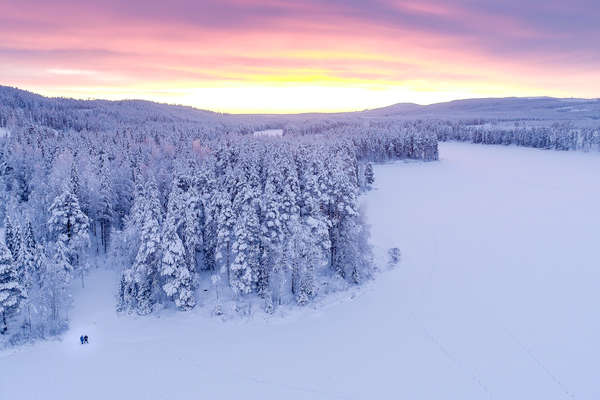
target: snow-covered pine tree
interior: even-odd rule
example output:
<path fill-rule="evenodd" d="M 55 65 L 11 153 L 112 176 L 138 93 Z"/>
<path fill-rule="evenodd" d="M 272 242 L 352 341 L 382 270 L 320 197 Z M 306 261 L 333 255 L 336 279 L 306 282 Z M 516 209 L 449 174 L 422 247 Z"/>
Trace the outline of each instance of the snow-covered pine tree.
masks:
<path fill-rule="evenodd" d="M 221 276 L 218 282 L 221 284 L 225 281 L 228 285 L 230 281 L 231 251 L 232 235 L 235 222 L 235 218 L 233 208 L 230 191 L 233 191 L 233 184 L 230 170 L 226 170 L 223 185 L 217 188 L 212 198 L 212 207 L 214 214 L 215 236 L 215 268 L 217 273 Z"/>
<path fill-rule="evenodd" d="M 132 265 L 134 261 L 140 246 L 140 229 L 143 223 L 144 218 L 145 192 L 145 188 L 143 178 L 140 174 L 136 174 L 135 179 L 133 195 L 133 202 L 129 214 L 124 219 L 124 224 L 123 231 L 119 234 L 119 238 L 111 244 L 111 252 L 115 255 L 126 265 Z"/>
<path fill-rule="evenodd" d="M 207 269 L 203 254 L 203 237 L 205 218 L 205 213 L 201 197 L 196 183 L 192 181 L 186 193 L 183 222 L 183 237 L 186 254 L 186 260 L 189 270 L 193 274 L 200 269 Z"/>
<path fill-rule="evenodd" d="M 165 222 L 166 229 L 163 235 L 161 269 L 161 275 L 163 279 L 163 283 L 162 287 L 167 296 L 174 301 L 178 309 L 185 311 L 189 310 L 195 306 L 194 292 L 192 282 L 192 275 L 189 270 L 186 262 L 184 246 L 171 219 L 167 218 Z"/>
<path fill-rule="evenodd" d="M 116 308 L 117 312 L 133 311 L 136 305 L 135 301 L 137 290 L 133 274 L 132 267 L 126 268 L 122 271 L 119 286 Z"/>
<path fill-rule="evenodd" d="M 11 317 L 16 314 L 22 301 L 27 297 L 26 290 L 20 281 L 16 265 L 10 252 L 4 244 L 0 241 L 0 315 L 2 318 L 0 329 L 0 334 L 5 334 L 8 329 L 8 322 Z"/>
<path fill-rule="evenodd" d="M 302 230 L 300 216 L 300 199 L 298 174 L 290 150 L 287 149 L 282 152 L 282 156 L 279 161 L 284 178 L 281 189 L 281 197 L 280 214 L 284 227 L 284 233 L 287 243 L 283 250 L 283 255 L 281 260 L 282 268 L 281 272 L 283 273 L 279 282 L 281 286 L 279 291 L 281 295 L 286 295 L 296 296 L 299 283 L 300 272 L 299 269 L 301 268 L 296 251 L 296 247 L 292 243 L 294 240 L 294 236 L 299 234 Z"/>
<path fill-rule="evenodd" d="M 367 185 L 372 185 L 375 181 L 373 168 L 372 163 L 368 162 L 365 167 L 364 175 L 365 177 L 365 181 Z"/>
<path fill-rule="evenodd" d="M 160 229 L 162 214 L 157 185 L 151 177 L 147 182 L 145 187 L 146 199 L 144 203 L 143 223 L 141 228 L 140 245 L 133 266 L 123 271 L 119 303 L 117 308 L 121 310 L 135 310 L 138 314 L 143 315 L 151 313 L 159 295 L 159 284 L 158 273 L 161 260 L 161 244 Z"/>
<path fill-rule="evenodd" d="M 135 179 L 133 199 L 133 203 L 129 213 L 130 226 L 126 226 L 126 228 L 133 228 L 137 226 L 140 226 L 143 220 L 145 199 L 146 195 L 144 182 L 142 174 L 136 174 Z"/>
<path fill-rule="evenodd" d="M 41 287 L 44 283 L 44 279 L 46 272 L 47 266 L 49 263 L 46 247 L 38 243 L 36 246 L 34 253 L 34 262 L 36 273 L 34 276 L 34 285 Z"/>
<path fill-rule="evenodd" d="M 354 279 L 359 273 L 353 269 L 353 256 L 358 255 L 355 246 L 360 235 L 361 227 L 357 220 L 359 214 L 358 207 L 358 189 L 353 170 L 343 154 L 339 154 L 331 158 L 329 168 L 328 197 L 327 214 L 329 225 L 331 248 L 330 266 L 341 278 L 350 279 L 348 270 Z"/>
<path fill-rule="evenodd" d="M 69 289 L 72 276 L 72 267 L 69 260 L 68 249 L 64 246 L 65 240 L 59 240 L 50 248 L 51 254 L 51 258 L 46 258 L 43 249 L 40 249 L 40 257 L 39 261 L 43 262 L 44 270 L 41 275 L 40 292 L 41 304 L 47 308 L 47 315 L 50 333 L 57 333 L 65 327 L 67 318 L 65 310 L 70 306 L 71 300 Z"/>
<path fill-rule="evenodd" d="M 14 225 L 12 219 L 7 211 L 7 214 L 5 220 L 5 243 L 12 256 L 15 261 L 18 257 L 21 240 L 20 230 L 18 226 Z"/>
<path fill-rule="evenodd" d="M 35 260 L 36 244 L 33 232 L 32 222 L 28 221 L 22 235 L 17 263 L 22 276 L 21 283 L 28 289 L 32 286 L 33 282 L 39 279 Z"/>
<path fill-rule="evenodd" d="M 54 200 L 49 209 L 51 215 L 48 224 L 48 230 L 58 238 L 62 235 L 61 239 L 65 241 L 65 244 L 69 250 L 75 253 L 88 244 L 89 238 L 88 230 L 89 228 L 89 221 L 86 215 L 81 211 L 78 200 L 69 185 L 64 185 L 63 190 Z"/>
<path fill-rule="evenodd" d="M 315 276 L 326 268 L 328 264 L 331 245 L 329 234 L 329 227 L 327 219 L 323 212 L 326 207 L 328 200 L 324 183 L 327 173 L 321 162 L 326 158 L 313 151 L 306 162 L 306 166 L 300 170 L 300 179 L 302 190 L 300 194 L 301 200 L 301 213 L 302 227 L 299 253 L 303 259 L 303 266 L 300 272 L 300 289 L 296 296 L 297 302 L 302 303 L 313 298 L 316 294 Z"/>
<path fill-rule="evenodd" d="M 55 273 L 63 275 L 64 280 L 67 284 L 70 283 L 73 277 L 74 269 L 72 262 L 71 252 L 67 246 L 68 240 L 64 237 L 67 235 L 61 234 L 57 240 L 53 249 L 54 250 L 53 257 L 53 262 L 55 266 Z"/>
<path fill-rule="evenodd" d="M 31 221 L 28 220 L 26 225 L 25 228 L 22 240 L 22 244 L 23 242 L 27 248 L 35 248 L 37 245 L 33 228 Z"/>
<path fill-rule="evenodd" d="M 233 259 L 230 276 L 230 284 L 236 295 L 245 295 L 255 290 L 258 272 L 260 265 L 261 253 L 259 212 L 260 190 L 260 179 L 256 166 L 248 158 L 239 163 L 235 171 L 236 195 L 233 204 L 236 219 L 233 229 L 233 240 L 231 248 Z"/>
<path fill-rule="evenodd" d="M 178 309 L 185 311 L 193 308 L 195 304 L 193 282 L 193 271 L 190 271 L 190 265 L 186 259 L 186 252 L 182 241 L 178 233 L 179 228 L 184 224 L 184 219 L 181 215 L 185 215 L 186 204 L 183 189 L 180 183 L 175 180 L 169 198 L 167 216 L 163 227 L 162 244 L 162 256 L 160 268 L 160 274 L 162 278 L 162 288 L 168 297 L 174 301 Z"/>
<path fill-rule="evenodd" d="M 48 260 L 44 258 L 43 248 L 37 244 L 33 249 L 27 251 L 33 255 L 32 266 L 29 267 L 35 272 L 26 276 L 25 288 L 27 292 L 27 298 L 23 300 L 21 308 L 23 318 L 22 333 L 31 339 L 45 336 L 46 323 L 48 319 L 49 308 L 43 297 L 44 291 L 44 275 L 48 266 Z M 22 276 L 24 271 L 19 271 Z"/>
<path fill-rule="evenodd" d="M 284 222 L 294 224 L 296 223 L 300 213 L 299 202 L 299 180 L 297 171 L 290 152 L 289 151 L 285 151 L 279 161 L 282 174 L 284 178 L 282 184 L 281 191 L 282 201 L 280 214 Z"/>
<path fill-rule="evenodd" d="M 232 249 L 233 260 L 231 267 L 230 283 L 235 293 L 239 295 L 244 295 L 249 293 L 254 290 L 257 279 L 257 273 L 259 269 L 261 256 L 260 245 L 260 227 L 258 216 L 257 205 L 252 201 L 248 201 L 241 206 L 238 212 L 237 219 L 234 227 Z"/>
<path fill-rule="evenodd" d="M 348 217 L 343 220 L 339 228 L 339 241 L 340 245 L 336 253 L 337 263 L 344 266 L 344 276 L 353 283 L 359 284 L 367 277 L 371 275 L 372 256 L 371 252 L 371 248 L 368 242 L 368 231 L 365 223 L 362 219 L 362 214 L 358 214 L 353 217 Z"/>
<path fill-rule="evenodd" d="M 273 293 L 278 299 L 278 294 L 272 291 L 268 293 L 271 284 L 270 279 L 274 268 L 277 275 L 279 272 L 280 264 L 283 251 L 282 246 L 284 238 L 284 225 L 281 219 L 280 210 L 282 202 L 281 189 L 283 185 L 283 178 L 281 169 L 269 162 L 266 167 L 266 179 L 261 203 L 262 207 L 261 246 L 262 251 L 260 267 L 257 276 L 257 283 L 258 293 L 262 296 L 273 297 Z M 270 300 L 267 304 L 271 304 Z"/>
<path fill-rule="evenodd" d="M 315 221 L 310 217 L 306 220 L 307 224 L 297 224 L 291 236 L 286 243 L 286 253 L 289 258 L 285 261 L 290 264 L 293 272 L 292 279 L 292 293 L 297 303 L 301 305 L 305 304 L 314 298 L 317 294 L 316 277 L 316 273 L 327 266 L 327 262 L 324 253 L 323 244 L 318 240 L 319 236 L 314 227 L 309 224 Z"/>
<path fill-rule="evenodd" d="M 98 206 L 97 220 L 100 226 L 100 243 L 103 251 L 105 254 L 108 250 L 113 219 L 114 216 L 113 203 L 114 194 L 109 175 L 108 167 L 104 164 L 109 162 L 106 158 L 102 163 L 99 171 L 100 177 L 99 205 Z"/>
<path fill-rule="evenodd" d="M 74 269 L 81 267 L 80 262 L 80 256 L 82 252 L 89 244 L 89 219 L 81 210 L 77 199 L 70 184 L 65 184 L 62 191 L 54 200 L 49 209 L 50 217 L 47 224 L 50 232 L 54 237 L 57 243 L 57 248 L 64 252 L 70 266 Z M 83 277 L 83 268 L 80 271 Z"/>
<path fill-rule="evenodd" d="M 206 269 L 203 258 L 204 208 L 201 194 L 198 185 L 198 181 L 195 177 L 195 163 L 188 160 L 188 163 L 179 167 L 173 182 L 171 192 L 169 197 L 167 214 L 172 214 L 176 221 L 178 227 L 177 232 L 184 245 L 186 256 L 186 263 L 191 274 L 194 275 L 197 269 Z"/>
<path fill-rule="evenodd" d="M 7 212 L 7 206 L 9 202 L 10 197 L 10 193 L 8 189 L 8 185 L 7 183 L 8 177 L 0 160 L 0 220 L 5 220 Z"/>
<path fill-rule="evenodd" d="M 74 161 L 71 166 L 70 175 L 70 184 L 73 192 L 75 196 L 79 199 L 81 195 L 81 190 L 78 170 L 76 162 Z"/>
<path fill-rule="evenodd" d="M 217 240 L 217 212 L 216 205 L 212 198 L 217 191 L 213 165 L 205 162 L 196 174 L 196 184 L 194 185 L 197 189 L 200 197 L 200 206 L 202 210 L 201 235 L 203 268 L 212 271 L 216 271 L 215 260 L 215 255 Z"/>
<path fill-rule="evenodd" d="M 29 334 L 31 337 L 32 331 L 32 307 L 35 307 L 36 296 L 39 286 L 40 279 L 38 266 L 36 262 L 36 255 L 37 247 L 34 236 L 31 222 L 28 221 L 23 232 L 19 254 L 16 264 L 18 268 L 20 284 L 24 287 L 28 295 L 24 302 L 24 308 L 26 311 L 26 318 L 24 326 L 29 326 Z"/>
<path fill-rule="evenodd" d="M 75 158 L 72 163 L 69 178 L 70 183 L 72 192 L 78 200 L 81 211 L 90 219 L 91 208 L 90 204 L 91 198 L 88 185 L 90 184 L 86 179 L 83 185 L 80 178 L 80 169 L 82 164 L 79 160 Z M 88 222 L 91 228 L 94 228 L 91 220 Z"/>

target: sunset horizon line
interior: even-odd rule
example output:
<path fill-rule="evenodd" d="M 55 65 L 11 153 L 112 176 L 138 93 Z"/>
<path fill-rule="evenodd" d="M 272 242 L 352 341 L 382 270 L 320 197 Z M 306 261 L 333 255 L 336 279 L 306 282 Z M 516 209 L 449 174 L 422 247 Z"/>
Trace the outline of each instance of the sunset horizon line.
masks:
<path fill-rule="evenodd" d="M 240 110 L 235 111 L 221 110 L 214 108 L 205 108 L 189 103 L 170 102 L 166 100 L 162 101 L 148 97 L 103 97 L 64 95 L 58 94 L 47 94 L 42 91 L 22 87 L 7 83 L 0 83 L 0 87 L 10 88 L 20 91 L 26 92 L 49 99 L 66 99 L 82 101 L 102 101 L 115 102 L 138 101 L 149 102 L 159 105 L 190 108 L 199 111 L 209 112 L 217 114 L 232 115 L 291 115 L 314 114 L 327 114 L 356 113 L 375 110 L 382 109 L 399 105 L 413 105 L 423 107 L 461 101 L 480 100 L 523 99 L 546 99 L 567 100 L 600 101 L 600 97 L 559 96 L 539 95 L 520 95 L 492 96 L 468 97 L 459 97 L 441 101 L 425 102 L 421 102 L 406 100 L 401 100 L 379 106 L 364 108 L 352 108 L 336 111 L 315 109 L 304 111 L 278 111 L 266 109 L 262 111 L 252 112 Z"/>

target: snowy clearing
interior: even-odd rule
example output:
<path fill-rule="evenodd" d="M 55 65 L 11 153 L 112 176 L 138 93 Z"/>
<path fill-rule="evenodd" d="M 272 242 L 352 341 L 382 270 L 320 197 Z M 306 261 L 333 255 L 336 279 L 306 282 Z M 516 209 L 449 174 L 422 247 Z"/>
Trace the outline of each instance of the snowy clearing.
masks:
<path fill-rule="evenodd" d="M 283 135 L 283 129 L 267 129 L 269 130 L 265 130 L 257 131 L 253 132 L 253 136 L 256 137 L 282 137 Z"/>
<path fill-rule="evenodd" d="M 70 329 L 61 339 L 0 353 L 0 397 L 10 399 L 105 399 L 120 398 L 173 399 L 197 397 L 287 399 L 587 399 L 600 398 L 597 370 L 600 358 L 597 284 L 600 277 L 597 249 L 600 236 L 599 187 L 600 155 L 568 153 L 510 147 L 441 143 L 439 163 L 401 162 L 375 166 L 375 188 L 365 198 L 377 256 L 383 264 L 388 247 L 398 246 L 404 259 L 396 269 L 381 273 L 368 285 L 326 300 L 315 309 L 301 309 L 284 318 L 256 313 L 253 318 L 224 322 L 206 316 L 206 310 L 142 318 L 118 316 L 114 311 L 117 276 L 110 272 L 96 271 L 89 280 L 90 287 L 76 296 Z M 79 345 L 79 334 L 89 334 L 90 345 Z"/>

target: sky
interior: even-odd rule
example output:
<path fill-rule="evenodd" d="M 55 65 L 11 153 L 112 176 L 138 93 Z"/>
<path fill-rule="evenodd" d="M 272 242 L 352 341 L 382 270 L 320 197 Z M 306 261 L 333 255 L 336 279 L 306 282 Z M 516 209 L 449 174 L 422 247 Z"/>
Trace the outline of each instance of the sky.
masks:
<path fill-rule="evenodd" d="M 50 96 L 117 99 L 139 98 L 225 112 L 268 112 L 345 111 L 379 107 L 402 102 L 428 104 L 462 98 L 519 96 L 600 97 L 600 1 L 594 0 L 297 0 L 0 0 L 0 83 Z"/>

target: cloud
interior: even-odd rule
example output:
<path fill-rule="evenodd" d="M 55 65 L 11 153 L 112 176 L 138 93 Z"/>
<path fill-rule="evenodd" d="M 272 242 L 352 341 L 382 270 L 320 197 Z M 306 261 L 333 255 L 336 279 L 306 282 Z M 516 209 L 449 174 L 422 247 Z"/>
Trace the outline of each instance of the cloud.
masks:
<path fill-rule="evenodd" d="M 124 89 L 187 87 L 203 88 L 229 86 L 247 87 L 259 85 L 292 86 L 304 85 L 362 87 L 373 86 L 393 88 L 419 81 L 426 88 L 462 87 L 469 89 L 504 86 L 520 93 L 556 95 L 591 96 L 600 92 L 600 83 L 596 72 L 600 66 L 600 27 L 600 4 L 594 1 L 572 0 L 567 4 L 556 0 L 447 0 L 330 0 L 326 2 L 315 0 L 202 0 L 140 1 L 8 0 L 0 4 L 0 68 L 2 83 L 26 87 L 30 89 L 49 87 L 74 91 L 84 87 L 105 88 L 104 92 Z"/>

